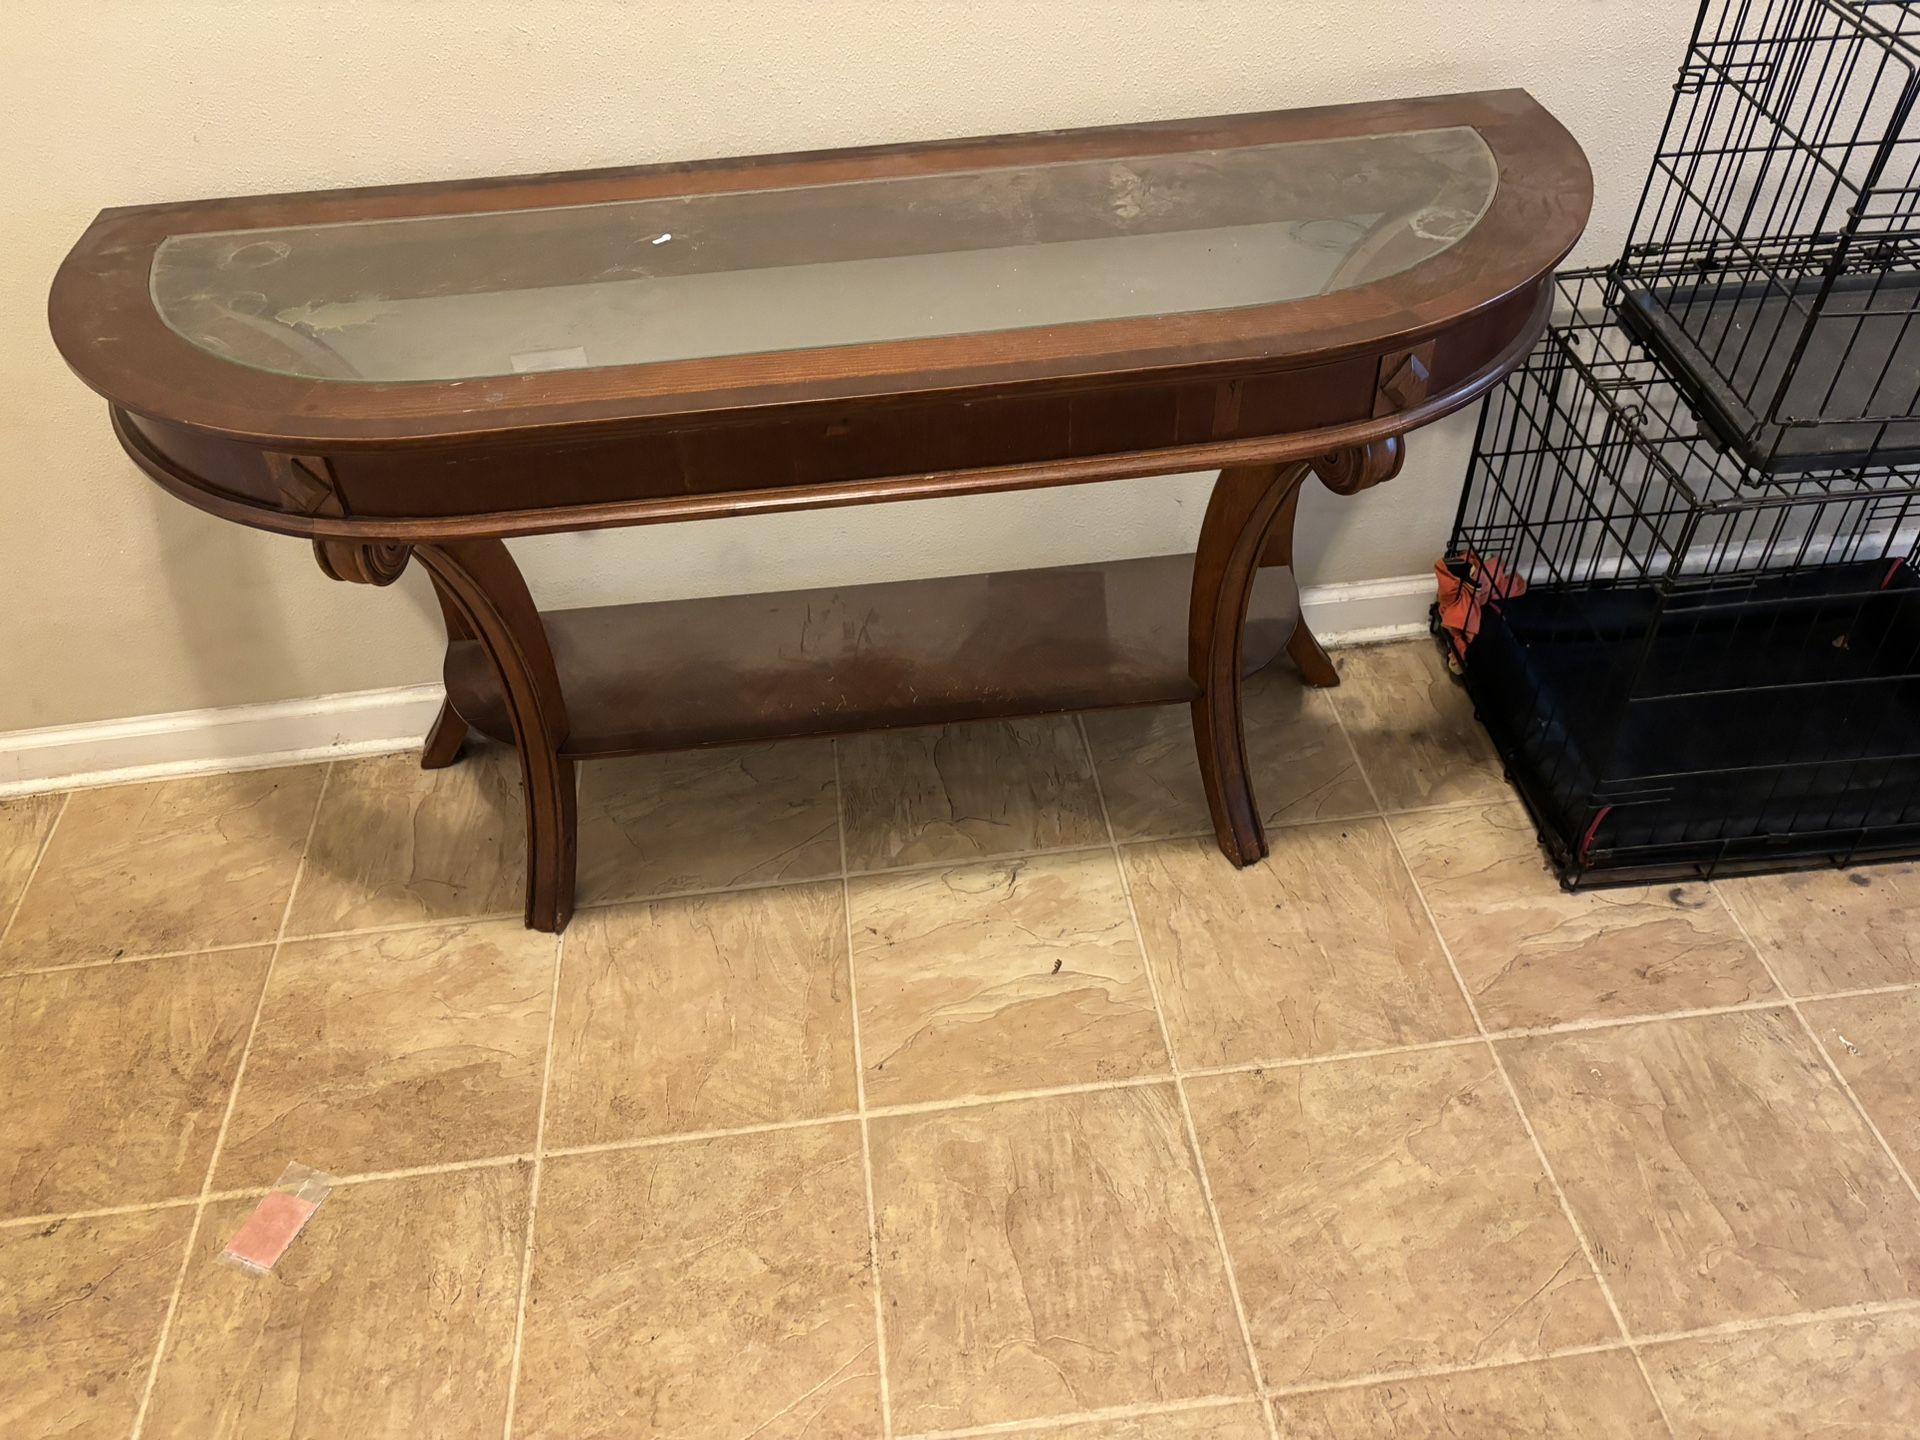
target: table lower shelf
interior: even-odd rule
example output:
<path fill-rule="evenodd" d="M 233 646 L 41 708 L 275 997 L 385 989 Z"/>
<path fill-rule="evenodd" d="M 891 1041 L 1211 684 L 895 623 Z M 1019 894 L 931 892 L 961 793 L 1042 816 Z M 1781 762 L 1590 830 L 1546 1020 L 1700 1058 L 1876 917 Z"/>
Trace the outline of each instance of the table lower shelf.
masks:
<path fill-rule="evenodd" d="M 1094 708 L 1189 701 L 1199 693 L 1188 676 L 1188 603 L 1193 557 L 1172 556 L 848 587 L 551 611 L 543 616 L 571 723 L 563 753 L 579 759 L 759 740 Z M 507 706 L 491 666 L 477 641 L 459 641 L 449 646 L 444 673 L 452 706 L 475 731 L 511 744 Z M 1270 568 L 1255 583 L 1244 645 L 1244 670 L 1262 669 L 1285 647 L 1296 617 L 1296 590 L 1290 571 Z"/>

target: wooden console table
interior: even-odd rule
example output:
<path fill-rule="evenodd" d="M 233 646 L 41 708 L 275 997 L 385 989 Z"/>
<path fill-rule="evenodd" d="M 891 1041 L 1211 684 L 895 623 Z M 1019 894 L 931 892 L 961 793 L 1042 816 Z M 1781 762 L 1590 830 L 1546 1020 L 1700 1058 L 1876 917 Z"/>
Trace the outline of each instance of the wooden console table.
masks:
<path fill-rule="evenodd" d="M 331 577 L 385 586 L 416 556 L 430 573 L 447 622 L 446 704 L 426 741 L 425 766 L 452 764 L 470 728 L 518 747 L 529 836 L 528 925 L 557 931 L 573 908 L 576 760 L 654 750 L 1100 706 L 1187 702 L 1220 848 L 1242 866 L 1267 853 L 1241 736 L 1240 677 L 1286 649 L 1311 684 L 1337 678 L 1297 611 L 1291 567 L 1294 506 L 1309 470 L 1344 495 L 1396 474 L 1405 432 L 1469 402 L 1520 359 L 1546 323 L 1550 274 L 1586 223 L 1591 179 L 1580 148 L 1526 93 L 1507 91 L 1078 131 L 578 173 L 106 210 L 66 258 L 50 295 L 51 330 L 68 363 L 108 402 L 122 445 L 163 488 L 218 517 L 308 539 Z M 503 542 L 514 536 L 1168 474 L 1221 467 L 1194 555 L 842 589 L 541 613 Z"/>

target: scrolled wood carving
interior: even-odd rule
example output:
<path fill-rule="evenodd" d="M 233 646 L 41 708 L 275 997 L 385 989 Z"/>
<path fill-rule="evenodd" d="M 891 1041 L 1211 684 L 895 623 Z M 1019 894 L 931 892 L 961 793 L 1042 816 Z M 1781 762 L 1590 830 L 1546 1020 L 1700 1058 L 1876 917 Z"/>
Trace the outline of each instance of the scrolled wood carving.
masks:
<path fill-rule="evenodd" d="M 367 542 L 333 539 L 314 539 L 316 561 L 324 573 L 334 580 L 380 586 L 391 585 L 406 568 L 412 553 L 412 547 L 406 543 L 393 541 L 373 541 Z"/>
<path fill-rule="evenodd" d="M 1328 488 L 1338 494 L 1351 495 L 1391 479 L 1399 473 L 1404 460 L 1404 444 L 1401 437 L 1390 436 L 1361 445 L 1352 446 L 1311 461 L 1313 470 Z"/>

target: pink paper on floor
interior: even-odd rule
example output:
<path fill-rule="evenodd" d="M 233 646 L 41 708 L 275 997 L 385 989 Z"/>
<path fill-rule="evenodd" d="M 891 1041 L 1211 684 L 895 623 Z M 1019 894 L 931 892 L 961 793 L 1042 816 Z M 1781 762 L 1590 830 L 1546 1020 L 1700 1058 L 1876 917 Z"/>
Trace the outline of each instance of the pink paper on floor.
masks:
<path fill-rule="evenodd" d="M 223 1251 L 222 1259 L 258 1275 L 272 1270 L 333 1187 L 331 1178 L 300 1164 L 290 1164 L 273 1191 L 263 1197 Z"/>

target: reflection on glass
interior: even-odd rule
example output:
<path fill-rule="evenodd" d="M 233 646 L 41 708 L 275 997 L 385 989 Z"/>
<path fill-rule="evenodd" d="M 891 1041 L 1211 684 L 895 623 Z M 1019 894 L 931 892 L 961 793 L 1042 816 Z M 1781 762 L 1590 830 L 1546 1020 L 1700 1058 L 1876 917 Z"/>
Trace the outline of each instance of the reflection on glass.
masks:
<path fill-rule="evenodd" d="M 303 377 L 372 381 L 436 380 L 814 348 L 1250 306 L 1314 296 L 1390 276 L 1443 251 L 1471 229 L 1494 196 L 1497 166 L 1472 128 L 1449 129 L 562 207 L 176 236 L 161 244 L 152 267 L 153 302 L 169 326 L 202 349 L 244 365 Z"/>

